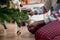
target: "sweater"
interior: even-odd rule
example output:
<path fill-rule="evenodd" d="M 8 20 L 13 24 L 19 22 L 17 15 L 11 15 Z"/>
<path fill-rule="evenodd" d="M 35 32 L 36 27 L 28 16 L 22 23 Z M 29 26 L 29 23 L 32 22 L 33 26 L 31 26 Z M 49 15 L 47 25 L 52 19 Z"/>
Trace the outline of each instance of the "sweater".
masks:
<path fill-rule="evenodd" d="M 49 15 L 47 19 L 44 20 L 45 21 L 45 23 L 48 23 L 52 21 L 57 20 L 60 21 L 60 4 L 59 3 L 56 3 L 57 5 L 55 5 L 55 9 L 51 12 L 51 15 Z M 41 11 L 39 13 L 45 14 L 44 13 L 48 12 L 50 9 L 52 4 L 52 0 L 47 0 L 47 2 L 45 3 L 45 5 L 41 7 L 40 7 L 40 9 L 38 9 L 38 11 L 36 10 L 34 10 L 38 12 L 38 11 Z M 48 22 L 47 22 L 48 21 Z"/>

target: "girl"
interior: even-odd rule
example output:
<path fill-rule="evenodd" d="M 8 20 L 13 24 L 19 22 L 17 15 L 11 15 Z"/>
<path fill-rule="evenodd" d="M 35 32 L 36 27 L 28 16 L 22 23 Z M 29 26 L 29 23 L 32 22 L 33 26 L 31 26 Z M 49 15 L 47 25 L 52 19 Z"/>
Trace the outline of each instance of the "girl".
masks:
<path fill-rule="evenodd" d="M 56 20 L 60 21 L 60 0 L 57 0 L 57 1 L 53 9 L 55 10 L 51 11 L 51 15 L 48 16 L 48 18 L 39 22 L 35 22 L 30 25 L 28 25 L 28 29 L 31 33 L 35 33 L 37 29 L 38 30 L 41 26 L 42 27 L 41 25 L 45 26 L 44 25 L 46 24 Z M 43 14 L 49 11 L 50 8 L 51 10 L 52 1 L 54 0 L 47 0 L 47 1 L 44 6 L 39 9 L 34 11 L 35 12 L 41 11 L 38 13 L 43 13 Z M 31 14 L 32 14 L 32 13 L 31 12 Z M 37 25 L 38 25 L 38 26 L 37 27 Z"/>

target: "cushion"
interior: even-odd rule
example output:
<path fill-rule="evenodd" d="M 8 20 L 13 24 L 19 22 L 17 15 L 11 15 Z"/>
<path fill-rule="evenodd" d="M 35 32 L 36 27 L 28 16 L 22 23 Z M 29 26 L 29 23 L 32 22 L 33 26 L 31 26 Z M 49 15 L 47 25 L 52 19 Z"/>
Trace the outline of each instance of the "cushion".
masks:
<path fill-rule="evenodd" d="M 55 36 L 60 34 L 60 21 L 54 21 L 42 27 L 38 30 L 37 31 L 35 34 L 35 39 L 37 40 L 50 40 L 54 38 Z M 43 38 L 44 39 L 42 39 L 42 38 Z"/>
<path fill-rule="evenodd" d="M 60 36 L 56 36 L 53 40 L 60 40 Z"/>

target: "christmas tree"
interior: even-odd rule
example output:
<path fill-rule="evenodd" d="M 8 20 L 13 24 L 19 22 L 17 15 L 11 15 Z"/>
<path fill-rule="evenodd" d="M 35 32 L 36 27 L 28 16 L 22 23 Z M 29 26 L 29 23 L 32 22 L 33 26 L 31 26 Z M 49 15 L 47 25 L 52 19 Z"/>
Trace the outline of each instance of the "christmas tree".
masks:
<path fill-rule="evenodd" d="M 19 9 L 11 8 L 9 8 L 10 4 L 10 0 L 0 0 L 0 23 L 5 27 L 3 28 L 7 29 L 6 24 L 6 22 L 11 22 L 15 21 L 16 22 L 18 27 L 20 27 L 20 23 L 23 22 L 27 21 L 29 18 L 26 10 L 26 13 L 25 13 L 21 11 L 20 13 Z"/>

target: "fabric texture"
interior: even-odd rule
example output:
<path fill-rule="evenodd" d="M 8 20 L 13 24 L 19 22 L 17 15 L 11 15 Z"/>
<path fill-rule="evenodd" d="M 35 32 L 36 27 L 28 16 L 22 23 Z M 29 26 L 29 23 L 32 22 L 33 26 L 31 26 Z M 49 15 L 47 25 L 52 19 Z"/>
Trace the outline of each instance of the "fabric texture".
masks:
<path fill-rule="evenodd" d="M 60 36 L 56 36 L 53 40 L 60 40 Z"/>
<path fill-rule="evenodd" d="M 55 40 L 57 38 L 58 39 L 56 36 L 60 36 L 60 21 L 54 21 L 40 28 L 39 30 L 36 31 L 36 33 L 35 33 L 35 40 L 53 40 L 53 39 Z M 56 37 L 56 38 L 55 38 Z M 59 39 L 60 40 L 60 39 Z"/>

